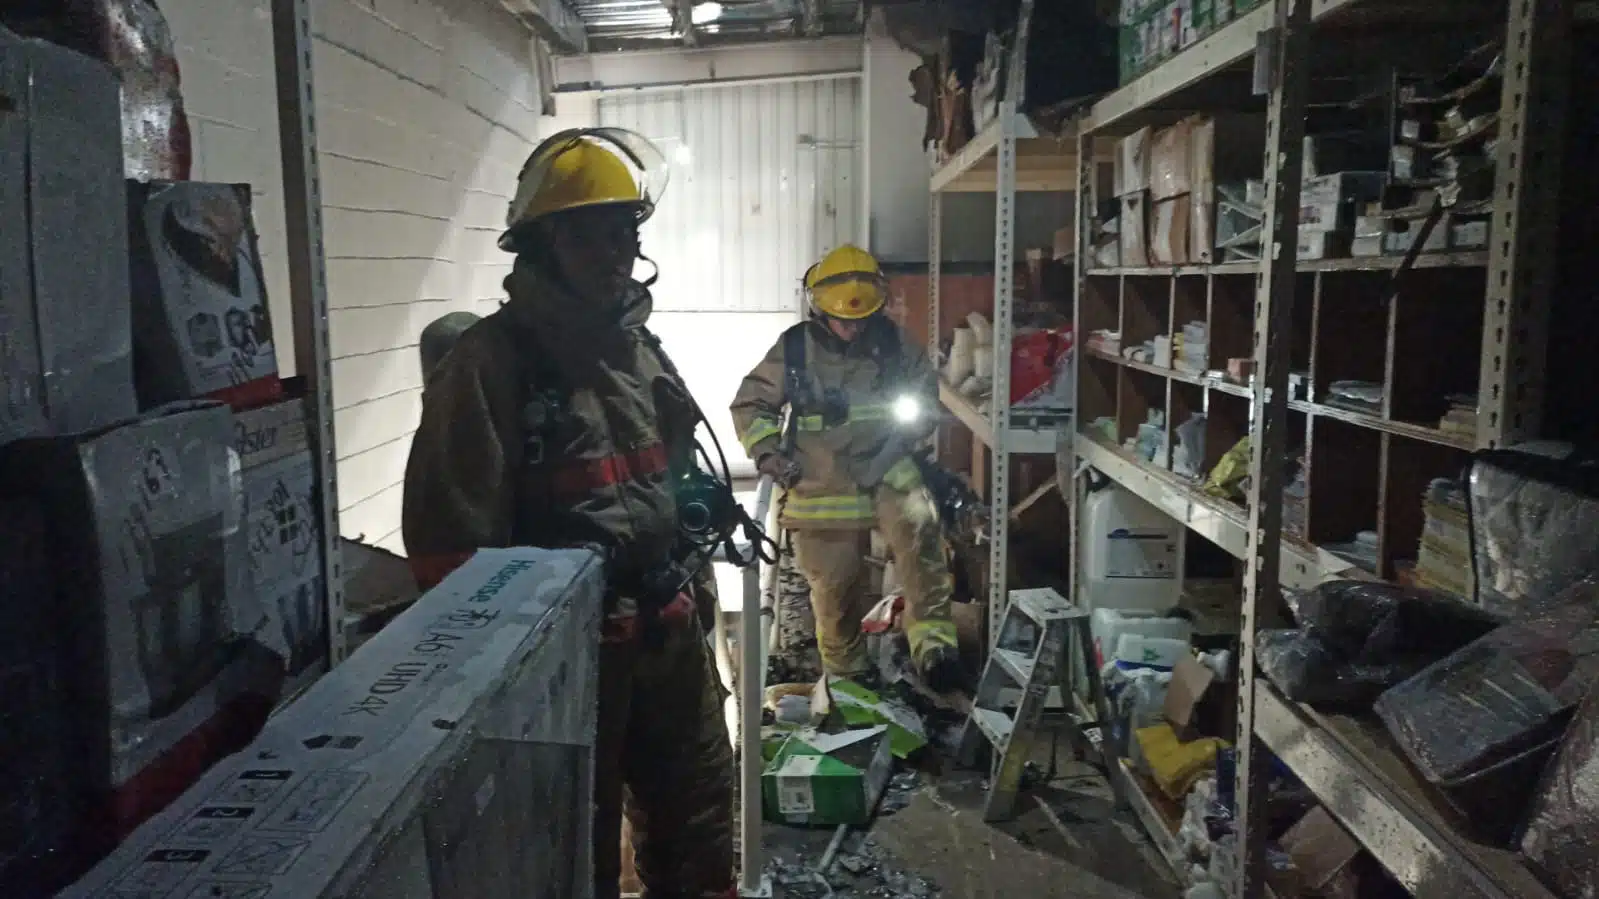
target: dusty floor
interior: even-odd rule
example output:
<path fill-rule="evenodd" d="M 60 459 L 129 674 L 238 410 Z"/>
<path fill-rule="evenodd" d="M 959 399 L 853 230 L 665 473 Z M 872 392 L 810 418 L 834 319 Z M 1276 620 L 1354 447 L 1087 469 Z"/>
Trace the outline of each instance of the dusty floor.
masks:
<path fill-rule="evenodd" d="M 1072 741 L 1062 734 L 1059 740 L 1041 732 L 1033 758 L 1038 772 L 1048 772 L 1053 754 L 1055 777 L 1020 795 L 1015 819 L 995 827 L 981 820 L 986 786 L 982 773 L 956 770 L 938 753 L 918 770 L 900 769 L 872 825 L 863 833 L 851 833 L 823 880 L 815 872 L 833 833 L 767 825 L 764 830 L 767 867 L 778 899 L 932 899 L 1139 899 L 1176 899 L 1182 894 L 1169 870 L 1124 804 L 1119 808 L 1103 773 L 1073 756 Z M 783 648 L 772 653 L 766 683 L 811 682 L 820 672 L 805 580 L 786 564 L 780 582 L 777 620 Z"/>
<path fill-rule="evenodd" d="M 985 785 L 980 773 L 901 772 L 874 823 L 865 833 L 851 833 L 823 883 L 814 874 L 832 833 L 767 825 L 765 843 L 777 896 L 786 899 L 881 897 L 888 899 L 997 899 L 1001 897 L 1059 897 L 1065 899 L 1174 899 L 1181 894 L 1168 870 L 1126 809 L 1118 809 L 1105 779 L 1089 765 L 1073 761 L 1063 749 L 1054 780 L 1021 796 L 1015 820 L 994 827 L 981 821 Z"/>

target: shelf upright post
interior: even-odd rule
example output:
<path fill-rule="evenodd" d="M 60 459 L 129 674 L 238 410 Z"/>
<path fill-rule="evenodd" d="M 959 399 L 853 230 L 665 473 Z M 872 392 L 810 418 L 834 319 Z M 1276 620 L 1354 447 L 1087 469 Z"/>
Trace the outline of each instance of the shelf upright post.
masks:
<path fill-rule="evenodd" d="M 309 0 L 273 0 L 271 5 L 293 328 L 297 372 L 308 384 L 307 410 L 319 507 L 330 668 L 346 656 L 344 592 L 338 511 L 333 398 L 321 198 L 320 192 Z"/>
<path fill-rule="evenodd" d="M 928 325 L 928 354 L 933 363 L 938 367 L 941 336 L 941 268 L 943 195 L 938 189 L 931 189 L 929 200 L 928 229 L 928 300 L 929 304 Z"/>
<path fill-rule="evenodd" d="M 1010 94 L 1000 113 L 1000 128 L 996 148 L 996 226 L 991 394 L 989 420 L 992 436 L 989 458 L 990 477 L 988 497 L 991 519 L 988 620 L 990 645 L 997 643 L 1008 603 L 1009 497 L 1010 355 L 1013 333 L 1014 273 L 1014 213 L 1016 170 L 1016 118 L 1020 113 Z"/>
<path fill-rule="evenodd" d="M 1057 453 L 1057 464 L 1071 466 L 1066 472 L 1057 471 L 1056 480 L 1062 491 L 1067 510 L 1070 560 L 1068 586 L 1068 599 L 1073 605 L 1086 608 L 1080 574 L 1082 544 L 1080 514 L 1081 487 L 1079 482 L 1076 437 L 1082 427 L 1080 403 L 1084 339 L 1081 306 L 1087 283 L 1087 270 L 1092 242 L 1089 236 L 1097 210 L 1097 161 L 1094 154 L 1096 136 L 1088 128 L 1087 116 L 1079 116 L 1075 128 L 1077 174 L 1073 208 L 1074 248 L 1074 291 L 1072 311 L 1072 381 L 1073 386 L 1072 411 L 1063 439 L 1069 451 Z M 1077 678 L 1080 671 L 1095 663 L 1091 658 L 1073 660 L 1071 672 L 1075 683 L 1086 683 L 1086 678 Z M 1097 702 L 1098 696 L 1081 697 L 1090 702 Z M 1080 655 L 1074 644 L 1072 656 Z"/>
<path fill-rule="evenodd" d="M 988 622 L 990 647 L 997 645 L 1008 606 L 1009 560 L 1010 364 L 1014 326 L 1013 321 L 1015 244 L 1014 239 L 1018 124 L 1024 109 L 1025 74 L 1030 25 L 1035 0 L 1022 0 L 1004 99 L 1000 107 L 996 146 L 994 294 L 991 393 L 989 424 L 992 436 L 989 457 L 990 480 L 987 500 L 991 513 Z"/>
<path fill-rule="evenodd" d="M 1564 124 L 1569 93 L 1573 12 L 1570 0 L 1511 0 L 1505 41 L 1499 133 L 1495 157 L 1496 185 L 1490 229 L 1489 269 L 1480 371 L 1478 448 L 1508 446 L 1541 436 L 1549 301 L 1555 282 Z"/>
<path fill-rule="evenodd" d="M 1296 282 L 1297 228 L 1303 166 L 1303 140 L 1309 76 L 1308 58 L 1311 0 L 1276 0 L 1275 27 L 1264 34 L 1256 59 L 1266 56 L 1269 78 L 1265 151 L 1266 208 L 1271 220 L 1257 280 L 1253 341 L 1256 375 L 1250 397 L 1254 434 L 1251 442 L 1245 594 L 1239 673 L 1239 719 L 1236 796 L 1240 859 L 1236 897 L 1258 899 L 1266 895 L 1265 822 L 1268 768 L 1265 745 L 1255 738 L 1255 635 L 1259 629 L 1273 625 L 1278 614 L 1281 552 L 1281 507 L 1291 341 Z"/>

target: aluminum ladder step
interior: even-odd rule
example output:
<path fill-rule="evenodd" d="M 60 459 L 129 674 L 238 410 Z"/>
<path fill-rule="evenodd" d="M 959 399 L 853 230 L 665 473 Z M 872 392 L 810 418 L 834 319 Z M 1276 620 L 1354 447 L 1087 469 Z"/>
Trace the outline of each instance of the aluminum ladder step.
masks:
<path fill-rule="evenodd" d="M 1005 617 L 979 684 L 970 717 L 962 733 L 959 756 L 962 764 L 975 765 L 985 743 L 993 750 L 993 767 L 984 812 L 985 821 L 1004 821 L 1013 815 L 1025 765 L 1030 756 L 1041 717 L 1052 689 L 1059 689 L 1062 671 L 1067 664 L 1067 640 L 1074 631 L 1082 649 L 1092 658 L 1089 615 L 1049 588 L 1011 590 Z M 1099 695 L 1097 672 L 1089 670 L 1090 695 Z M 1007 711 L 1010 701 L 1014 696 L 1014 711 Z"/>

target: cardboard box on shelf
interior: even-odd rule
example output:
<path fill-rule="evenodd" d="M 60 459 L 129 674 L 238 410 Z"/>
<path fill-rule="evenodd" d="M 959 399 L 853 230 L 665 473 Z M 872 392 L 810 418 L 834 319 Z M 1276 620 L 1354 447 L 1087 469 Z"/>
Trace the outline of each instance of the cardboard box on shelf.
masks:
<path fill-rule="evenodd" d="M 1139 192 L 1119 198 L 1119 232 L 1120 266 L 1131 267 L 1143 267 L 1152 264 L 1149 249 L 1150 202 L 1147 192 Z"/>
<path fill-rule="evenodd" d="M 1381 235 L 1372 237 L 1354 237 L 1350 243 L 1350 256 L 1356 258 L 1364 258 L 1375 257 L 1384 255 L 1384 241 Z"/>
<path fill-rule="evenodd" d="M 1323 260 L 1337 258 L 1347 258 L 1350 254 L 1352 239 L 1349 232 L 1330 232 L 1306 228 L 1302 226 L 1298 229 L 1297 259 L 1305 261 Z"/>
<path fill-rule="evenodd" d="M 599 560 L 591 551 L 522 549 L 482 550 L 295 702 L 273 717 L 249 750 L 225 760 L 77 884 L 58 895 L 66 899 L 129 895 L 168 899 L 221 895 L 326 899 L 348 896 L 442 898 L 505 896 L 517 886 L 551 897 L 588 895 L 599 612 L 605 582 Z M 227 893 L 242 881 L 249 891 Z"/>
<path fill-rule="evenodd" d="M 307 435 L 306 411 L 303 401 L 296 399 L 237 414 L 235 425 L 235 445 L 240 457 L 244 497 L 244 528 L 247 534 L 249 571 L 253 592 L 262 609 L 262 625 L 256 632 L 260 643 L 283 659 L 290 678 L 325 660 L 328 645 L 320 522 L 315 505 L 315 475 Z"/>
<path fill-rule="evenodd" d="M 1384 253 L 1390 255 L 1403 255 L 1409 252 L 1420 233 L 1422 222 L 1418 221 L 1395 222 L 1395 229 L 1387 231 L 1383 236 Z M 1450 226 L 1447 218 L 1438 222 L 1432 230 L 1420 251 L 1426 253 L 1447 251 L 1450 244 Z"/>
<path fill-rule="evenodd" d="M 1357 204 L 1379 199 L 1386 175 L 1380 172 L 1342 172 L 1305 179 L 1301 192 L 1299 226 L 1300 231 L 1339 231 L 1352 229 Z"/>
<path fill-rule="evenodd" d="M 1185 265 L 1189 260 L 1191 200 L 1187 194 L 1158 201 L 1153 204 L 1152 221 L 1149 230 L 1149 256 L 1152 263 L 1163 265 Z"/>
<path fill-rule="evenodd" d="M 1122 197 L 1141 193 L 1149 189 L 1151 176 L 1150 163 L 1152 128 L 1144 127 L 1121 139 L 1118 143 L 1113 165 L 1113 182 L 1115 196 Z"/>
<path fill-rule="evenodd" d="M 1190 138 L 1194 124 L 1193 120 L 1185 120 L 1160 130 L 1154 134 L 1149 150 L 1150 190 L 1152 198 L 1158 202 L 1189 193 L 1191 187 L 1190 170 L 1193 165 Z"/>
<path fill-rule="evenodd" d="M 762 772 L 762 806 L 766 819 L 796 826 L 827 827 L 843 824 L 858 826 L 866 823 L 891 774 L 893 762 L 887 726 L 830 733 L 807 731 L 789 736 Z"/>
<path fill-rule="evenodd" d="M 0 95 L 8 102 L 0 114 L 0 444 L 24 437 L 80 432 L 112 424 L 137 414 L 133 381 L 126 222 L 104 211 L 119 208 L 123 170 L 119 81 L 107 66 L 54 44 L 20 38 L 0 28 Z"/>
<path fill-rule="evenodd" d="M 1188 258 L 1191 263 L 1208 264 L 1215 261 L 1215 224 L 1216 208 L 1214 204 L 1213 196 L 1203 197 L 1197 193 L 1190 195 L 1190 218 L 1188 232 Z"/>
<path fill-rule="evenodd" d="M 137 386 L 141 405 L 146 408 L 186 399 L 210 396 L 243 410 L 275 401 L 282 393 L 248 185 L 189 182 L 127 182 Z"/>
<path fill-rule="evenodd" d="M 233 422 L 227 407 L 209 403 L 169 407 L 114 427 L 67 437 L 22 441 L 8 446 L 0 471 L 9 492 L 36 499 L 45 511 L 52 567 L 60 573 L 58 610 L 69 650 L 78 658 L 105 660 L 101 666 L 77 666 L 68 672 L 76 739 L 84 750 L 75 768 L 95 795 L 149 787 L 139 778 L 245 688 L 248 671 L 233 669 L 244 652 L 245 636 L 261 619 L 248 585 L 237 461 L 232 448 Z"/>
<path fill-rule="evenodd" d="M 1074 225 L 1069 224 L 1056 230 L 1053 237 L 1052 246 L 1052 259 L 1065 261 L 1074 259 L 1076 255 L 1076 233 Z"/>
<path fill-rule="evenodd" d="M 1216 184 L 1244 182 L 1259 176 L 1263 164 L 1259 148 L 1264 131 L 1264 117 L 1252 114 L 1232 114 L 1219 117 L 1196 117 L 1191 120 L 1188 142 L 1190 154 L 1189 177 L 1192 200 L 1189 259 L 1197 264 L 1215 262 Z"/>
<path fill-rule="evenodd" d="M 1452 222 L 1449 231 L 1449 243 L 1452 248 L 1462 250 L 1482 249 L 1488 247 L 1489 229 L 1489 222 L 1485 219 Z"/>
<path fill-rule="evenodd" d="M 1303 886 L 1313 894 L 1319 895 L 1338 877 L 1348 871 L 1349 867 L 1361 852 L 1361 845 L 1323 808 L 1319 806 L 1310 811 L 1287 831 L 1282 838 L 1281 845 L 1294 863 Z"/>

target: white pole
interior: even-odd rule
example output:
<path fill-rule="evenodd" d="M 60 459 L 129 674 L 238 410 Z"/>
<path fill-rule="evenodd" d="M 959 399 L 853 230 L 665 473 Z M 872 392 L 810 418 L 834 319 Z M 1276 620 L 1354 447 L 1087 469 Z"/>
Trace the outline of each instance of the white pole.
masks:
<path fill-rule="evenodd" d="M 772 896 L 771 886 L 764 876 L 764 861 L 761 840 L 761 714 L 766 662 L 762 623 L 762 579 L 759 565 L 752 565 L 744 570 L 744 591 L 740 624 L 741 669 L 739 674 L 741 731 L 740 749 L 741 783 L 741 856 L 740 894 L 747 899 Z M 765 524 L 771 504 L 773 482 L 771 476 L 762 476 L 759 484 L 753 521 Z"/>

